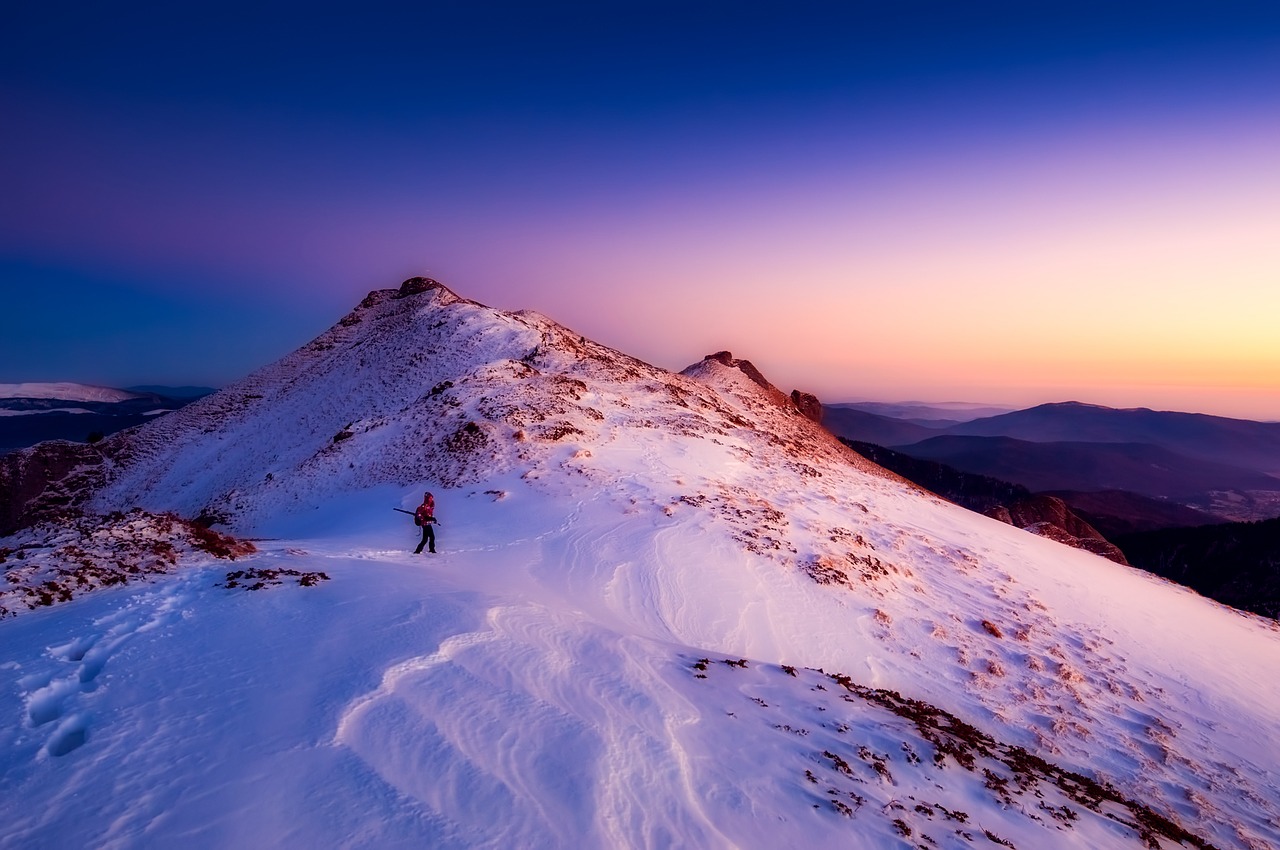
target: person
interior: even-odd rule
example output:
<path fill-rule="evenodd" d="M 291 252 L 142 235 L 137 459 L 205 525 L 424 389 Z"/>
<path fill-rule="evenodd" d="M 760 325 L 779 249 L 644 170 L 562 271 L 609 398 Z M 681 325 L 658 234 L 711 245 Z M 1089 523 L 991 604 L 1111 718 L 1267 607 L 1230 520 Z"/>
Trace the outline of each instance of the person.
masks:
<path fill-rule="evenodd" d="M 429 553 L 435 553 L 435 537 L 433 526 L 437 521 L 435 515 L 435 504 L 433 494 L 428 492 L 424 494 L 423 502 L 414 512 L 415 524 L 422 527 L 422 538 L 415 550 L 415 554 L 421 554 L 424 546 L 428 546 Z"/>

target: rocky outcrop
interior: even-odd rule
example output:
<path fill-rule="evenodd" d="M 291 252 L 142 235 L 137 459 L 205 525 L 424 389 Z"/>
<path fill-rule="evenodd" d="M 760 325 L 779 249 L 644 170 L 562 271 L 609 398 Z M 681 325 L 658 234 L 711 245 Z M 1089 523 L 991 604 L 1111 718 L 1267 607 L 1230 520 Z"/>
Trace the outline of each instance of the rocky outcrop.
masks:
<path fill-rule="evenodd" d="M 996 507 L 986 512 L 989 516 L 1044 537 L 1100 555 L 1121 564 L 1129 564 L 1122 551 L 1072 511 L 1070 507 L 1060 498 L 1041 494 L 1031 496 L 1013 503 Z"/>
<path fill-rule="evenodd" d="M 712 362 L 737 370 L 765 391 L 765 395 L 776 405 L 786 408 L 793 408 L 808 419 L 816 423 L 821 423 L 823 409 L 820 401 L 812 394 L 794 390 L 788 396 L 771 383 L 750 360 L 734 358 L 730 351 L 723 350 L 704 357 L 700 364 L 695 364 L 684 372 L 689 375 L 691 370 L 697 371 L 699 367 Z"/>
<path fill-rule="evenodd" d="M 793 402 L 802 415 L 816 423 L 821 424 L 823 413 L 823 406 L 815 395 L 797 390 L 793 390 L 790 395 Z"/>
<path fill-rule="evenodd" d="M 419 276 L 415 276 L 404 281 L 401 285 L 398 292 L 400 298 L 428 291 L 432 289 L 440 289 L 445 288 L 442 284 L 431 278 Z"/>
<path fill-rule="evenodd" d="M 777 391 L 775 387 L 771 384 L 751 361 L 744 359 L 735 359 L 730 351 L 724 350 L 706 356 L 704 360 L 716 361 L 728 367 L 737 369 L 742 372 L 755 383 L 764 388 Z"/>
<path fill-rule="evenodd" d="M 0 537 L 36 522 L 76 511 L 87 496 L 103 482 L 111 440 L 97 446 L 59 441 L 48 441 L 24 450 L 0 456 Z"/>
<path fill-rule="evenodd" d="M 721 389 L 727 389 L 729 385 L 741 382 L 741 378 L 745 378 L 749 383 L 746 387 L 749 395 L 765 400 L 769 405 L 789 410 L 796 409 L 790 398 L 768 380 L 750 360 L 734 358 L 730 351 L 720 351 L 706 356 L 700 361 L 684 370 L 681 374 L 699 379 L 710 379 L 721 384 Z M 712 378 L 716 373 L 719 369 L 720 378 Z M 725 372 L 721 367 L 734 371 Z"/>

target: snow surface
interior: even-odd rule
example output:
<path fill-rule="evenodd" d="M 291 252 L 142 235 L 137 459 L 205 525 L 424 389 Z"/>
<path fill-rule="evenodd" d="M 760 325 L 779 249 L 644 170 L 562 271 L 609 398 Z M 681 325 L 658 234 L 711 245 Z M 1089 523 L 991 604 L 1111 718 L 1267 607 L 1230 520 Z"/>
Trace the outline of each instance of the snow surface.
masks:
<path fill-rule="evenodd" d="M 437 289 L 407 297 L 379 292 L 317 341 L 237 385 L 111 441 L 115 470 L 92 506 L 219 514 L 261 551 L 232 565 L 193 565 L 179 573 L 0 621 L 0 715 L 12 719 L 0 732 L 0 846 L 195 847 L 973 847 L 1175 847 L 1172 838 L 1143 838 L 1132 809 L 1112 800 L 1086 805 L 1070 795 L 1071 781 L 1012 770 L 1014 751 L 1107 785 L 1220 848 L 1280 846 L 1280 633 L 1274 623 L 1227 609 L 1159 579 L 948 505 L 859 458 L 742 371 L 709 359 L 676 376 L 594 344 L 536 314 L 501 314 Z M 991 737 L 969 764 L 888 696 L 869 698 L 860 685 L 922 701 Z M 244 568 L 319 571 L 332 578 L 313 587 L 225 588 L 227 572 Z M 440 555 L 414 556 L 417 529 L 392 507 L 413 509 L 425 489 L 436 493 Z"/>
<path fill-rule="evenodd" d="M 118 389 L 68 382 L 43 383 L 39 382 L 0 384 L 0 398 L 52 399 L 87 402 L 116 402 L 144 398 L 140 394 Z"/>

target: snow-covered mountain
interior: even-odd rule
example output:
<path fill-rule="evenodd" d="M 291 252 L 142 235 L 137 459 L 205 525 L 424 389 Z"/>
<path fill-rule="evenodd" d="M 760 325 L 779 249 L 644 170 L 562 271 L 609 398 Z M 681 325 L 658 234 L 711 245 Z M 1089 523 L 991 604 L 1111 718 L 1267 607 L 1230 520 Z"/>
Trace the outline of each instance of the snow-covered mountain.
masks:
<path fill-rule="evenodd" d="M 596 344 L 538 314 L 493 311 L 422 278 L 374 294 L 318 340 L 233 386 L 78 456 L 76 502 L 99 514 L 137 507 L 216 519 L 258 545 L 234 572 L 206 565 L 0 621 L 0 665 L 12 683 L 0 695 L 0 778 L 1 846 L 541 847 L 1272 847 L 1280 845 L 1280 632 L 1273 623 L 1225 608 L 1151 576 L 963 510 L 905 483 L 839 444 L 748 364 L 723 351 L 675 375 Z M 426 489 L 436 493 L 440 556 L 411 555 L 417 530 L 391 507 L 413 509 Z M 305 572 L 331 579 L 300 588 L 287 577 Z"/>

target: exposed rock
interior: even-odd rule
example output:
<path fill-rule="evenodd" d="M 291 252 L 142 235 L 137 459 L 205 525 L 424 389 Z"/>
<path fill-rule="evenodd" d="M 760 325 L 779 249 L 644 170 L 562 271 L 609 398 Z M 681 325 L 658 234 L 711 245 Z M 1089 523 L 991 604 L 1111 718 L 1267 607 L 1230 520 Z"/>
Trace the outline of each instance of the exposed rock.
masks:
<path fill-rule="evenodd" d="M 442 284 L 431 278 L 419 276 L 415 276 L 404 281 L 399 288 L 399 297 L 404 297 L 428 291 L 432 289 L 437 289 L 444 288 Z"/>
<path fill-rule="evenodd" d="M 1036 523 L 1047 522 L 1060 528 L 1075 537 L 1105 540 L 1105 538 L 1071 510 L 1061 498 L 1039 494 L 1030 496 L 1007 506 L 1011 524 L 1024 528 Z"/>
<path fill-rule="evenodd" d="M 38 521 L 55 517 L 76 509 L 93 490 L 104 481 L 107 456 L 115 442 L 109 440 L 92 445 L 62 441 L 47 441 L 27 449 L 0 456 L 0 536 L 4 536 Z"/>
<path fill-rule="evenodd" d="M 754 382 L 760 386 L 769 389 L 776 389 L 750 361 L 745 359 L 735 359 L 729 351 L 725 350 L 708 355 L 703 360 L 713 360 L 722 364 L 741 371 Z"/>
<path fill-rule="evenodd" d="M 1096 530 L 1072 511 L 1061 498 L 1041 494 L 1031 496 L 1008 505 L 999 506 L 986 512 L 988 516 L 1050 539 L 1103 556 L 1119 563 L 1128 564 L 1127 560 L 1119 548 L 1109 542 Z"/>
<path fill-rule="evenodd" d="M 821 424 L 823 413 L 823 406 L 815 395 L 797 390 L 793 390 L 790 398 L 802 415 L 816 423 Z"/>

